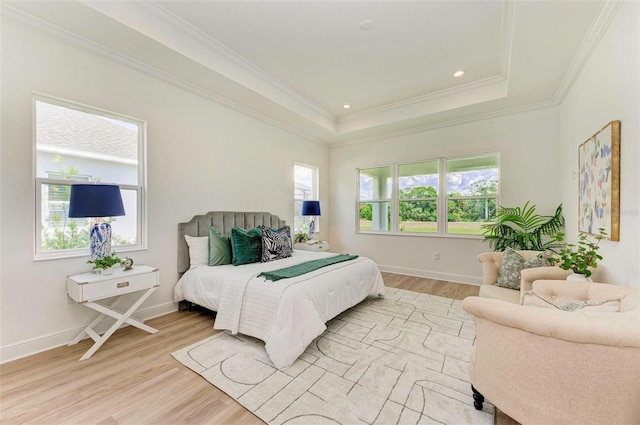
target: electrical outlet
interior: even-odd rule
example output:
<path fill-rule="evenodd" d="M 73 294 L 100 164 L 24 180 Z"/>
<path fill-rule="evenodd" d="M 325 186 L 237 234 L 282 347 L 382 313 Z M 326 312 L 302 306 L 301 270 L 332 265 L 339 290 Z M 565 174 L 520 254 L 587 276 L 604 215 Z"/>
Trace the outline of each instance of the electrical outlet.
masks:
<path fill-rule="evenodd" d="M 434 252 L 433 254 L 433 258 L 434 260 L 438 260 L 440 259 L 440 255 L 439 252 Z"/>

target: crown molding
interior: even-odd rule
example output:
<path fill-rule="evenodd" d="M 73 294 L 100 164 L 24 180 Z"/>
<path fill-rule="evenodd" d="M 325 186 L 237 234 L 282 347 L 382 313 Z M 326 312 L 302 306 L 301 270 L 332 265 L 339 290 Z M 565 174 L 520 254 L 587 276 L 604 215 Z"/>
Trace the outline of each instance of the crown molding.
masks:
<path fill-rule="evenodd" d="M 568 93 L 580 72 L 583 66 L 590 56 L 593 50 L 606 32 L 615 15 L 622 3 L 620 0 L 606 0 L 600 7 L 590 27 L 573 57 L 553 98 L 556 102 L 561 102 Z"/>
<path fill-rule="evenodd" d="M 296 113 L 333 133 L 336 129 L 336 118 L 323 108 L 302 95 L 281 81 L 267 73 L 232 50 L 182 19 L 154 1 L 114 2 L 92 1 L 82 1 L 83 4 L 104 15 L 138 32 L 225 77 Z"/>
<path fill-rule="evenodd" d="M 0 3 L 0 11 L 3 18 L 7 18 L 22 25 L 52 37 L 56 39 L 99 55 L 103 57 L 141 72 L 169 84 L 192 93 L 226 107 L 279 128 L 321 146 L 328 146 L 328 142 L 313 137 L 293 127 L 236 102 L 184 80 L 176 76 L 139 61 L 131 57 L 118 52 L 45 21 L 14 8 L 4 3 Z"/>
<path fill-rule="evenodd" d="M 492 77 L 481 81 L 438 92 L 425 96 L 378 108 L 372 111 L 367 111 L 339 122 L 338 127 L 338 134 L 342 134 L 397 122 L 404 120 L 433 114 L 506 97 L 508 89 L 508 81 L 500 77 Z"/>
<path fill-rule="evenodd" d="M 479 81 L 437 91 L 396 102 L 372 108 L 343 117 L 338 120 L 338 124 L 343 124 L 358 120 L 362 118 L 378 114 L 400 110 L 404 108 L 428 103 L 436 100 L 445 98 L 488 86 L 506 81 L 501 77 L 497 75 Z"/>
<path fill-rule="evenodd" d="M 509 0 L 503 0 L 502 7 L 501 33 L 500 48 L 500 58 L 499 73 L 504 79 L 509 80 L 511 63 L 512 57 L 513 37 L 515 25 L 515 16 L 516 2 Z"/>
<path fill-rule="evenodd" d="M 560 102 L 553 100 L 548 100 L 527 105 L 481 114 L 463 118 L 455 119 L 417 127 L 380 133 L 373 136 L 335 142 L 329 145 L 330 149 L 338 148 L 346 146 L 371 142 L 380 140 L 394 138 L 424 132 L 442 128 L 452 127 L 475 122 L 485 120 L 537 110 L 549 108 L 558 106 Z"/>

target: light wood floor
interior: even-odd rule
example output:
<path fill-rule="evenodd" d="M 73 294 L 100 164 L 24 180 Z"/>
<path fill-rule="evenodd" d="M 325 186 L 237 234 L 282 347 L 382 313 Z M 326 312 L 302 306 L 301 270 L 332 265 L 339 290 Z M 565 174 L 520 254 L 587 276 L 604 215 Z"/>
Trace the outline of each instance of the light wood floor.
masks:
<path fill-rule="evenodd" d="M 0 423 L 5 424 L 27 424 L 48 425 L 67 424 L 132 425 L 155 424 L 265 424 L 221 391 L 172 358 L 170 353 L 218 332 L 212 329 L 212 313 L 197 312 L 176 312 L 148 321 L 149 325 L 161 331 L 152 335 L 131 326 L 119 330 L 89 359 L 79 362 L 79 357 L 91 346 L 92 340 L 85 340 L 71 347 L 61 347 L 8 363 L 0 365 Z M 385 285 L 457 299 L 478 294 L 479 287 L 427 279 L 384 273 Z M 496 420 L 497 425 L 513 425 L 518 423 L 500 413 Z"/>

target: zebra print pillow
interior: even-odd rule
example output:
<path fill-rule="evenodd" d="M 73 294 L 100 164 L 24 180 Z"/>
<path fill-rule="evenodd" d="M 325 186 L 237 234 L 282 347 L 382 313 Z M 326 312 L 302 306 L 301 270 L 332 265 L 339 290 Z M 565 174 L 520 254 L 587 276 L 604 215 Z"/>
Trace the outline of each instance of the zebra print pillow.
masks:
<path fill-rule="evenodd" d="M 286 258 L 292 256 L 292 241 L 289 225 L 276 230 L 262 225 L 262 262 L 268 262 L 274 260 Z"/>

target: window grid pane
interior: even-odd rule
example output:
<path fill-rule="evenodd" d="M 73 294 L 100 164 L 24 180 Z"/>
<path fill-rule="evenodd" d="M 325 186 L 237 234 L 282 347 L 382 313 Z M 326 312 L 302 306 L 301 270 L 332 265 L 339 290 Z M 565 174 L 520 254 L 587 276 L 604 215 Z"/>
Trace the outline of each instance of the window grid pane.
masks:
<path fill-rule="evenodd" d="M 384 167 L 379 167 L 363 169 L 359 169 L 359 201 L 388 200 L 392 198 L 393 183 L 391 166 L 386 166 Z"/>
<path fill-rule="evenodd" d="M 391 203 L 388 201 L 374 201 L 370 202 L 359 202 L 359 219 L 358 230 L 365 231 L 374 231 L 387 232 L 391 230 Z"/>
<path fill-rule="evenodd" d="M 49 183 L 44 180 L 41 184 L 41 248 L 43 252 L 87 248 L 89 244 L 89 232 L 92 222 L 92 218 L 68 218 L 70 188 L 72 183 Z M 121 189 L 124 206 L 127 216 L 105 218 L 104 220 L 112 225 L 112 247 L 138 245 L 137 200 L 139 190 Z"/>

